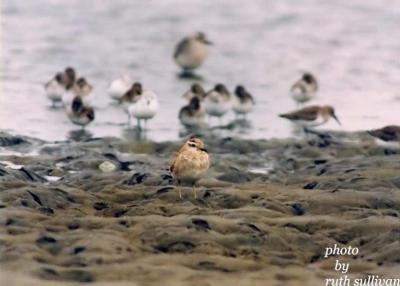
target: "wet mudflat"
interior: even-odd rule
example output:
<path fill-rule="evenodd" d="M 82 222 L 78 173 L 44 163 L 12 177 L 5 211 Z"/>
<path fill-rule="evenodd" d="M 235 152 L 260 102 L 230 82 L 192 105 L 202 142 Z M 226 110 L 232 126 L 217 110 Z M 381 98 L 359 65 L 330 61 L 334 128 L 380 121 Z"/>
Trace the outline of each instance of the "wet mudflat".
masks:
<path fill-rule="evenodd" d="M 335 257 L 324 259 L 325 247 L 334 245 L 359 247 L 359 255 L 351 257 L 350 276 L 359 277 L 372 273 L 383 276 L 396 277 L 400 264 L 400 190 L 400 154 L 395 150 L 387 150 L 377 146 L 365 133 L 333 133 L 326 138 L 259 140 L 248 140 L 203 136 L 212 159 L 210 173 L 198 183 L 199 200 L 193 199 L 190 187 L 183 187 L 184 198 L 180 200 L 168 170 L 172 155 L 183 142 L 138 142 L 109 137 L 88 139 L 82 142 L 47 142 L 31 138 L 1 133 L 0 178 L 0 280 L 13 285 L 66 285 L 71 282 L 92 283 L 98 285 L 247 285 L 321 285 L 325 277 L 336 277 L 333 268 Z"/>

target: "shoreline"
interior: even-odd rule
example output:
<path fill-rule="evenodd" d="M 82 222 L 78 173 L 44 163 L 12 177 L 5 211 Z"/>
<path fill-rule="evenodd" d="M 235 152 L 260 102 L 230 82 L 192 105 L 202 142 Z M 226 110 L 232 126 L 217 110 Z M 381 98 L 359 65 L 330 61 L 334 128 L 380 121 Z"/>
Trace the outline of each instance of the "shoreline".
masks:
<path fill-rule="evenodd" d="M 245 140 L 229 137 L 222 138 L 208 137 L 204 138 L 211 157 L 211 169 L 207 177 L 199 182 L 199 200 L 193 200 L 189 188 L 183 188 L 183 201 L 179 199 L 168 170 L 173 152 L 177 151 L 181 142 L 135 142 L 111 137 L 94 138 L 84 142 L 48 142 L 28 137 L 4 133 L 0 134 L 0 146 L 9 153 L 0 155 L 0 246 L 0 278 L 9 279 L 15 273 L 23 275 L 10 285 L 24 285 L 24 279 L 34 278 L 37 284 L 65 285 L 71 282 L 89 282 L 106 285 L 112 282 L 116 285 L 217 285 L 232 283 L 239 285 L 264 285 L 268 283 L 322 285 L 325 278 L 338 275 L 333 269 L 335 257 L 324 259 L 324 248 L 335 244 L 357 246 L 361 252 L 351 260 L 350 277 L 359 278 L 368 273 L 391 278 L 398 278 L 398 243 L 400 224 L 400 181 L 398 176 L 400 153 L 377 146 L 372 139 L 363 133 L 330 132 L 330 139 L 295 139 Z"/>

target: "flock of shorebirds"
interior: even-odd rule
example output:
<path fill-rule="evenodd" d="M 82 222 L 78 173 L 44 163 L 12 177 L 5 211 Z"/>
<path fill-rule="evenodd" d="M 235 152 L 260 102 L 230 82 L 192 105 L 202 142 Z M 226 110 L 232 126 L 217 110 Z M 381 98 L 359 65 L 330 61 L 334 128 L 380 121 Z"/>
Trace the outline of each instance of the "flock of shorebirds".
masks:
<path fill-rule="evenodd" d="M 204 126 L 206 116 L 220 118 L 233 109 L 237 118 L 244 117 L 254 109 L 255 103 L 252 95 L 241 84 L 236 87 L 232 95 L 223 83 L 216 84 L 211 90 L 207 91 L 198 83 L 194 83 L 182 96 L 189 102 L 179 110 L 179 120 L 186 128 L 195 128 Z M 52 102 L 53 106 L 61 105 L 65 107 L 66 113 L 71 122 L 83 128 L 95 119 L 95 111 L 91 104 L 93 86 L 83 77 L 78 77 L 74 68 L 68 66 L 63 72 L 59 72 L 44 86 L 47 96 Z M 145 89 L 140 82 L 132 82 L 129 76 L 124 75 L 113 80 L 108 87 L 108 93 L 111 98 L 119 103 L 128 116 L 128 125 L 135 118 L 139 130 L 146 130 L 148 121 L 155 116 L 159 108 L 158 96 L 153 91 Z M 205 174 L 209 167 L 209 157 L 202 141 L 197 138 L 191 138 L 184 144 L 176 155 L 170 169 L 173 176 L 179 183 L 188 183 L 194 186 L 196 182 Z M 183 69 L 182 76 L 194 76 L 193 71 L 202 65 L 207 56 L 208 46 L 212 44 L 203 32 L 199 32 L 184 38 L 177 44 L 173 57 L 176 63 Z M 324 124 L 333 118 L 340 124 L 333 107 L 328 105 L 324 106 L 313 105 L 302 107 L 295 111 L 278 115 L 306 129 Z M 315 76 L 307 72 L 291 86 L 290 93 L 293 99 L 300 105 L 304 105 L 314 98 L 318 91 L 318 82 Z M 400 140 L 400 127 L 394 125 L 367 132 L 371 135 L 382 142 L 399 144 Z M 195 189 L 193 189 L 194 196 L 197 197 Z M 144 120 L 144 127 L 141 125 Z"/>
<path fill-rule="evenodd" d="M 189 102 L 180 109 L 178 116 L 181 124 L 189 128 L 202 127 L 206 125 L 205 120 L 208 114 L 209 118 L 215 117 L 220 119 L 232 109 L 238 118 L 243 118 L 254 109 L 255 103 L 253 96 L 242 85 L 238 85 L 232 94 L 224 84 L 220 83 L 216 84 L 211 90 L 207 91 L 198 83 L 194 83 L 182 96 Z M 73 123 L 84 127 L 95 119 L 95 110 L 91 107 L 91 103 L 93 86 L 83 77 L 78 77 L 74 68 L 68 67 L 62 72 L 58 72 L 50 81 L 45 84 L 45 89 L 47 96 L 52 102 L 53 106 L 61 105 L 65 107 L 67 116 Z M 155 116 L 159 108 L 158 96 L 153 91 L 144 89 L 140 82 L 132 82 L 129 76 L 125 74 L 113 80 L 108 87 L 108 94 L 114 100 L 120 103 L 128 117 L 129 125 L 132 119 L 136 119 L 138 130 L 146 129 L 147 121 Z M 202 31 L 181 40 L 177 45 L 173 56 L 175 61 L 183 70 L 182 76 L 191 76 L 196 68 L 200 67 L 207 57 L 208 45 L 212 44 Z M 338 120 L 331 106 L 312 106 L 289 113 L 280 115 L 294 122 L 308 126 L 320 125 L 326 122 L 332 117 Z M 292 97 L 298 104 L 303 104 L 311 100 L 318 91 L 318 84 L 316 78 L 311 73 L 305 73 L 291 88 Z M 141 125 L 144 120 L 144 129 Z"/>

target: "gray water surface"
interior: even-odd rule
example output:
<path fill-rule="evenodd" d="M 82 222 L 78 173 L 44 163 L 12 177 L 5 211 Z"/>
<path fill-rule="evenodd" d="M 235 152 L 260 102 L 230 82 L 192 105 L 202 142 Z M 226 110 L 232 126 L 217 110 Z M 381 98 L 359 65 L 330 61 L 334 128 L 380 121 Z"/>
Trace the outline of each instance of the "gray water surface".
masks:
<path fill-rule="evenodd" d="M 159 141 L 178 139 L 181 128 L 177 117 L 178 111 L 185 101 L 180 97 L 192 82 L 176 77 L 179 70 L 171 58 L 176 42 L 183 36 L 199 30 L 204 31 L 215 44 L 210 50 L 209 58 L 198 72 L 203 78 L 202 82 L 208 89 L 218 82 L 223 82 L 232 90 L 236 84 L 243 84 L 255 97 L 258 106 L 249 117 L 252 127 L 242 131 L 224 131 L 247 138 L 288 137 L 292 135 L 291 125 L 276 115 L 296 108 L 288 93 L 291 84 L 306 70 L 316 74 L 321 85 L 316 104 L 333 104 L 343 124 L 339 126 L 333 121 L 325 126 L 330 129 L 361 130 L 399 122 L 400 90 L 399 62 L 400 42 L 397 31 L 400 26 L 400 2 L 387 0 L 320 1 L 314 0 L 253 1 L 155 0 L 150 1 L 40 0 L 31 1 L 15 0 L 3 0 L 1 17 L 2 37 L 2 50 L 0 112 L 0 128 L 21 134 L 52 140 L 65 140 L 76 127 L 69 122 L 62 109 L 53 110 L 44 93 L 43 84 L 56 72 L 72 65 L 95 86 L 96 121 L 87 128 L 95 136 L 129 136 L 125 126 L 126 116 L 118 105 L 114 104 L 105 91 L 111 79 L 124 72 L 128 72 L 134 80 L 142 81 L 146 88 L 154 90 L 158 94 L 161 106 L 159 113 L 149 124 L 148 138 Z M 231 114 L 224 119 L 225 124 L 234 119 Z"/>

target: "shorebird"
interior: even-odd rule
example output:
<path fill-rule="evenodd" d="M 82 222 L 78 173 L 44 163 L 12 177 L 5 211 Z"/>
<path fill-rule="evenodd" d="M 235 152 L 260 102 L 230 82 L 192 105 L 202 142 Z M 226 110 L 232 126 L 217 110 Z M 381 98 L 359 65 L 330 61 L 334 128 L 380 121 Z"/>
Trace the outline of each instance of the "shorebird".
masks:
<path fill-rule="evenodd" d="M 176 179 L 178 184 L 178 190 L 179 198 L 182 198 L 181 188 L 180 190 L 181 183 L 190 184 L 192 187 L 192 191 L 195 199 L 197 199 L 197 193 L 195 187 L 196 182 L 203 177 L 209 168 L 210 163 L 209 158 L 208 152 L 204 147 L 203 141 L 197 138 L 190 138 L 180 149 L 175 156 L 172 164 L 170 167 L 170 171 L 174 179 Z"/>
<path fill-rule="evenodd" d="M 184 93 L 182 97 L 188 100 L 190 100 L 194 97 L 196 97 L 201 101 L 203 101 L 205 98 L 206 93 L 201 85 L 197 83 L 194 83 L 187 92 Z"/>
<path fill-rule="evenodd" d="M 64 94 L 63 98 L 63 102 L 65 106 L 70 106 L 72 103 L 73 99 L 77 96 L 81 97 L 82 101 L 83 101 L 84 105 L 90 105 L 92 97 L 91 93 L 94 87 L 90 84 L 88 82 L 84 77 L 79 77 L 75 82 L 70 89 L 67 90 Z"/>
<path fill-rule="evenodd" d="M 204 103 L 205 110 L 209 116 L 213 116 L 218 117 L 221 119 L 221 117 L 229 111 L 231 107 L 231 97 L 229 92 L 225 86 L 224 84 L 218 83 L 212 90 L 207 93 L 205 98 Z"/>
<path fill-rule="evenodd" d="M 399 148 L 400 146 L 400 126 L 392 125 L 390 125 L 385 127 L 378 129 L 367 131 L 367 133 L 374 137 L 376 141 L 377 144 L 384 147 L 395 148 Z"/>
<path fill-rule="evenodd" d="M 71 104 L 72 105 L 67 108 L 67 115 L 71 122 L 82 127 L 83 130 L 87 124 L 91 123 L 95 118 L 95 115 L 94 110 L 92 107 L 86 106 L 84 104 L 81 97 L 80 96 L 76 96 L 73 100 Z"/>
<path fill-rule="evenodd" d="M 113 80 L 110 84 L 108 88 L 108 92 L 111 98 L 115 100 L 120 101 L 124 94 L 130 89 L 131 85 L 131 80 L 129 76 L 125 74 Z"/>
<path fill-rule="evenodd" d="M 71 67 L 67 67 L 63 72 L 59 72 L 48 82 L 44 85 L 47 97 L 52 101 L 52 105 L 54 106 L 58 103 L 63 102 L 63 97 L 67 91 L 71 89 L 75 82 L 76 75 L 75 70 Z"/>
<path fill-rule="evenodd" d="M 93 89 L 93 86 L 87 82 L 87 81 L 84 77 L 80 77 L 73 86 L 72 88 L 75 94 L 75 95 L 79 96 L 83 98 L 89 95 Z"/>
<path fill-rule="evenodd" d="M 207 38 L 203 32 L 199 32 L 194 35 L 187 37 L 183 38 L 177 45 L 175 49 L 174 56 L 175 62 L 181 67 L 182 67 L 184 71 L 190 71 L 195 69 L 199 67 L 204 61 L 207 56 L 207 46 L 212 44 Z"/>
<path fill-rule="evenodd" d="M 153 91 L 147 90 L 143 90 L 142 85 L 137 82 L 132 85 L 130 90 L 123 95 L 122 101 L 127 112 L 129 117 L 129 122 L 131 117 L 137 118 L 137 127 L 141 130 L 141 120 L 144 120 L 145 124 L 144 129 L 146 129 L 147 123 L 148 120 L 154 117 L 158 110 L 159 106 L 157 95 Z"/>
<path fill-rule="evenodd" d="M 75 85 L 76 77 L 76 73 L 75 69 L 71 67 L 67 67 L 64 72 L 66 76 L 68 81 L 66 87 L 67 91 L 68 90 L 73 87 L 74 83 Z"/>
<path fill-rule="evenodd" d="M 122 104 L 124 111 L 127 113 L 128 117 L 128 125 L 130 125 L 131 117 L 129 112 L 129 108 L 131 104 L 138 101 L 141 96 L 143 92 L 142 84 L 138 82 L 134 82 L 136 83 L 133 83 L 129 90 L 121 97 L 120 101 Z"/>
<path fill-rule="evenodd" d="M 249 113 L 253 108 L 255 104 L 254 100 L 251 94 L 247 92 L 247 90 L 242 86 L 240 85 L 236 87 L 233 99 L 233 109 L 237 116 L 239 115 L 243 115 L 245 117 L 247 113 Z"/>
<path fill-rule="evenodd" d="M 293 84 L 290 90 L 292 98 L 299 104 L 303 104 L 308 101 L 312 99 L 316 94 L 318 90 L 318 83 L 315 77 L 310 73 L 304 73 L 302 77 L 297 81 Z"/>
<path fill-rule="evenodd" d="M 53 107 L 58 103 L 62 102 L 62 99 L 64 94 L 66 90 L 67 81 L 66 75 L 60 72 L 53 76 L 55 77 L 45 84 L 45 89 L 47 97 L 52 101 L 52 105 Z"/>
<path fill-rule="evenodd" d="M 334 108 L 330 106 L 311 106 L 307 107 L 288 113 L 279 115 L 280 117 L 285 118 L 289 120 L 294 123 L 303 127 L 307 130 L 307 127 L 315 127 L 326 123 L 331 118 L 335 119 L 339 125 L 341 124 L 338 118 L 335 113 Z"/>
<path fill-rule="evenodd" d="M 181 123 L 185 126 L 189 128 L 202 126 L 204 124 L 205 114 L 204 110 L 201 107 L 200 100 L 199 98 L 195 96 L 195 97 L 191 98 L 190 103 L 187 105 L 181 108 L 181 109 L 178 116 Z"/>

